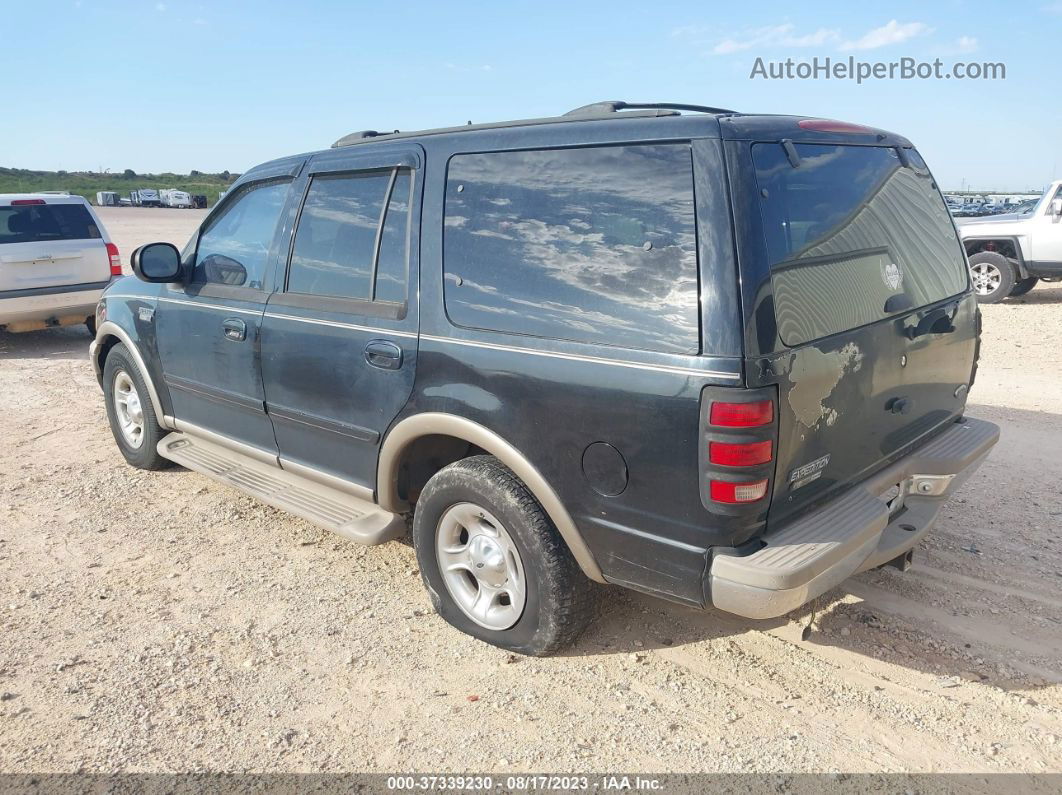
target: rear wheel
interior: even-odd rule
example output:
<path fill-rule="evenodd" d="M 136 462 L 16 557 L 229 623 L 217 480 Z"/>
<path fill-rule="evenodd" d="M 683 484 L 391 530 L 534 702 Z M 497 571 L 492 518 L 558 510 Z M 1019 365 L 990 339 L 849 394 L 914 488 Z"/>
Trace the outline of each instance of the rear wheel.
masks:
<path fill-rule="evenodd" d="M 971 256 L 969 260 L 970 272 L 975 294 L 979 303 L 996 303 L 1007 297 L 1016 284 L 1016 274 L 1013 266 L 1007 258 L 996 252 L 984 251 Z"/>
<path fill-rule="evenodd" d="M 157 470 L 172 466 L 172 462 L 157 454 L 157 444 L 168 432 L 160 426 L 151 402 L 145 380 L 125 345 L 120 343 L 109 351 L 105 362 L 103 383 L 108 419 L 117 445 L 128 463 L 140 469 Z"/>
<path fill-rule="evenodd" d="M 1030 277 L 1019 281 L 1018 281 L 1012 289 L 1009 294 L 1012 297 L 1020 296 L 1026 294 L 1035 287 L 1039 280 L 1037 277 Z"/>
<path fill-rule="evenodd" d="M 523 483 L 493 456 L 476 456 L 453 463 L 435 474 L 419 496 L 414 516 L 413 537 L 422 577 L 436 611 L 452 626 L 487 643 L 527 655 L 546 656 L 570 644 L 580 635 L 594 614 L 596 588 L 583 574 L 546 514 Z"/>

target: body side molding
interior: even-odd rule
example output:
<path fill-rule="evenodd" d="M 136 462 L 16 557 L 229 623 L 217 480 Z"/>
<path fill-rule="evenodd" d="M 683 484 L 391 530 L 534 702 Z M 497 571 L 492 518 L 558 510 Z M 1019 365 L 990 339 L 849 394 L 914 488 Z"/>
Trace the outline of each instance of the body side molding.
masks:
<path fill-rule="evenodd" d="M 391 429 L 384 440 L 379 457 L 377 482 L 378 504 L 386 510 L 399 513 L 409 509 L 398 497 L 396 486 L 399 464 L 404 450 L 418 438 L 430 435 L 445 435 L 462 439 L 481 448 L 496 457 L 520 478 L 538 501 L 554 523 L 582 571 L 591 579 L 598 582 L 605 582 L 603 575 L 570 515 L 553 489 L 545 479 L 518 450 L 492 430 L 465 418 L 444 413 L 430 412 L 412 416 L 402 420 Z"/>
<path fill-rule="evenodd" d="M 152 406 L 159 424 L 171 430 L 173 426 L 163 410 L 158 393 L 141 353 L 126 331 L 112 321 L 105 321 L 98 327 L 95 339 L 90 347 L 90 355 L 93 366 L 98 376 L 102 377 L 102 364 L 99 359 L 99 355 L 102 344 L 108 337 L 114 337 L 124 344 L 134 359 L 146 384 Z"/>

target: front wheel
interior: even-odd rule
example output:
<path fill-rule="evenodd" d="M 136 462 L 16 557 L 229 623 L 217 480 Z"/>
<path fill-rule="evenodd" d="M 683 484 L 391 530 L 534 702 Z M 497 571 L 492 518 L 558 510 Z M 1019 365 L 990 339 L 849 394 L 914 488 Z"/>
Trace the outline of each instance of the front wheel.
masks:
<path fill-rule="evenodd" d="M 110 350 L 105 361 L 103 383 L 107 414 L 113 435 L 119 449 L 129 464 L 140 469 L 157 470 L 169 467 L 172 463 L 158 454 L 157 445 L 167 431 L 161 427 L 155 414 L 144 378 L 125 345 L 120 343 Z"/>
<path fill-rule="evenodd" d="M 451 464 L 434 475 L 419 496 L 414 516 L 413 538 L 422 578 L 437 612 L 454 627 L 485 642 L 526 655 L 547 656 L 574 642 L 592 618 L 597 588 L 584 576 L 548 516 L 517 476 L 493 456 L 475 456 Z"/>
<path fill-rule="evenodd" d="M 1013 266 L 1007 258 L 996 252 L 982 251 L 970 257 L 969 262 L 972 282 L 978 303 L 990 304 L 1000 302 L 1010 294 L 1016 283 L 1016 274 Z"/>
<path fill-rule="evenodd" d="M 1014 297 L 1025 295 L 1035 287 L 1039 280 L 1037 277 L 1028 277 L 1017 282 L 1008 295 Z"/>

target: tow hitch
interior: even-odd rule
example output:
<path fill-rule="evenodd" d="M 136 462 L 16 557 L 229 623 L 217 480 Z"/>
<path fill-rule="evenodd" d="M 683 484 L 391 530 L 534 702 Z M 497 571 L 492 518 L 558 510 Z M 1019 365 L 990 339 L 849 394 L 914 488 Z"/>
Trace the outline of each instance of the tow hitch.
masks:
<path fill-rule="evenodd" d="M 913 548 L 899 556 L 881 565 L 879 568 L 892 567 L 902 572 L 906 572 L 911 568 L 913 557 Z"/>

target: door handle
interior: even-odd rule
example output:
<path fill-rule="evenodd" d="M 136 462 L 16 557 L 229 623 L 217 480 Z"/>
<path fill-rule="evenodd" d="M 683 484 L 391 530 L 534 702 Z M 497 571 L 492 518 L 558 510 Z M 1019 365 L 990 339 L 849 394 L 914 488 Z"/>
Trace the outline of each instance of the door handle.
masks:
<path fill-rule="evenodd" d="M 954 332 L 956 329 L 952 321 L 958 306 L 946 307 L 935 309 L 926 315 L 914 326 L 910 326 L 905 329 L 906 336 L 911 340 L 930 334 L 944 334 Z"/>
<path fill-rule="evenodd" d="M 235 318 L 230 318 L 223 321 L 222 325 L 224 336 L 231 341 L 244 341 L 246 338 L 246 323 L 242 320 Z"/>
<path fill-rule="evenodd" d="M 401 368 L 403 360 L 402 350 L 396 344 L 383 340 L 373 340 L 366 345 L 364 353 L 366 361 L 371 365 L 383 369 L 396 370 Z"/>

